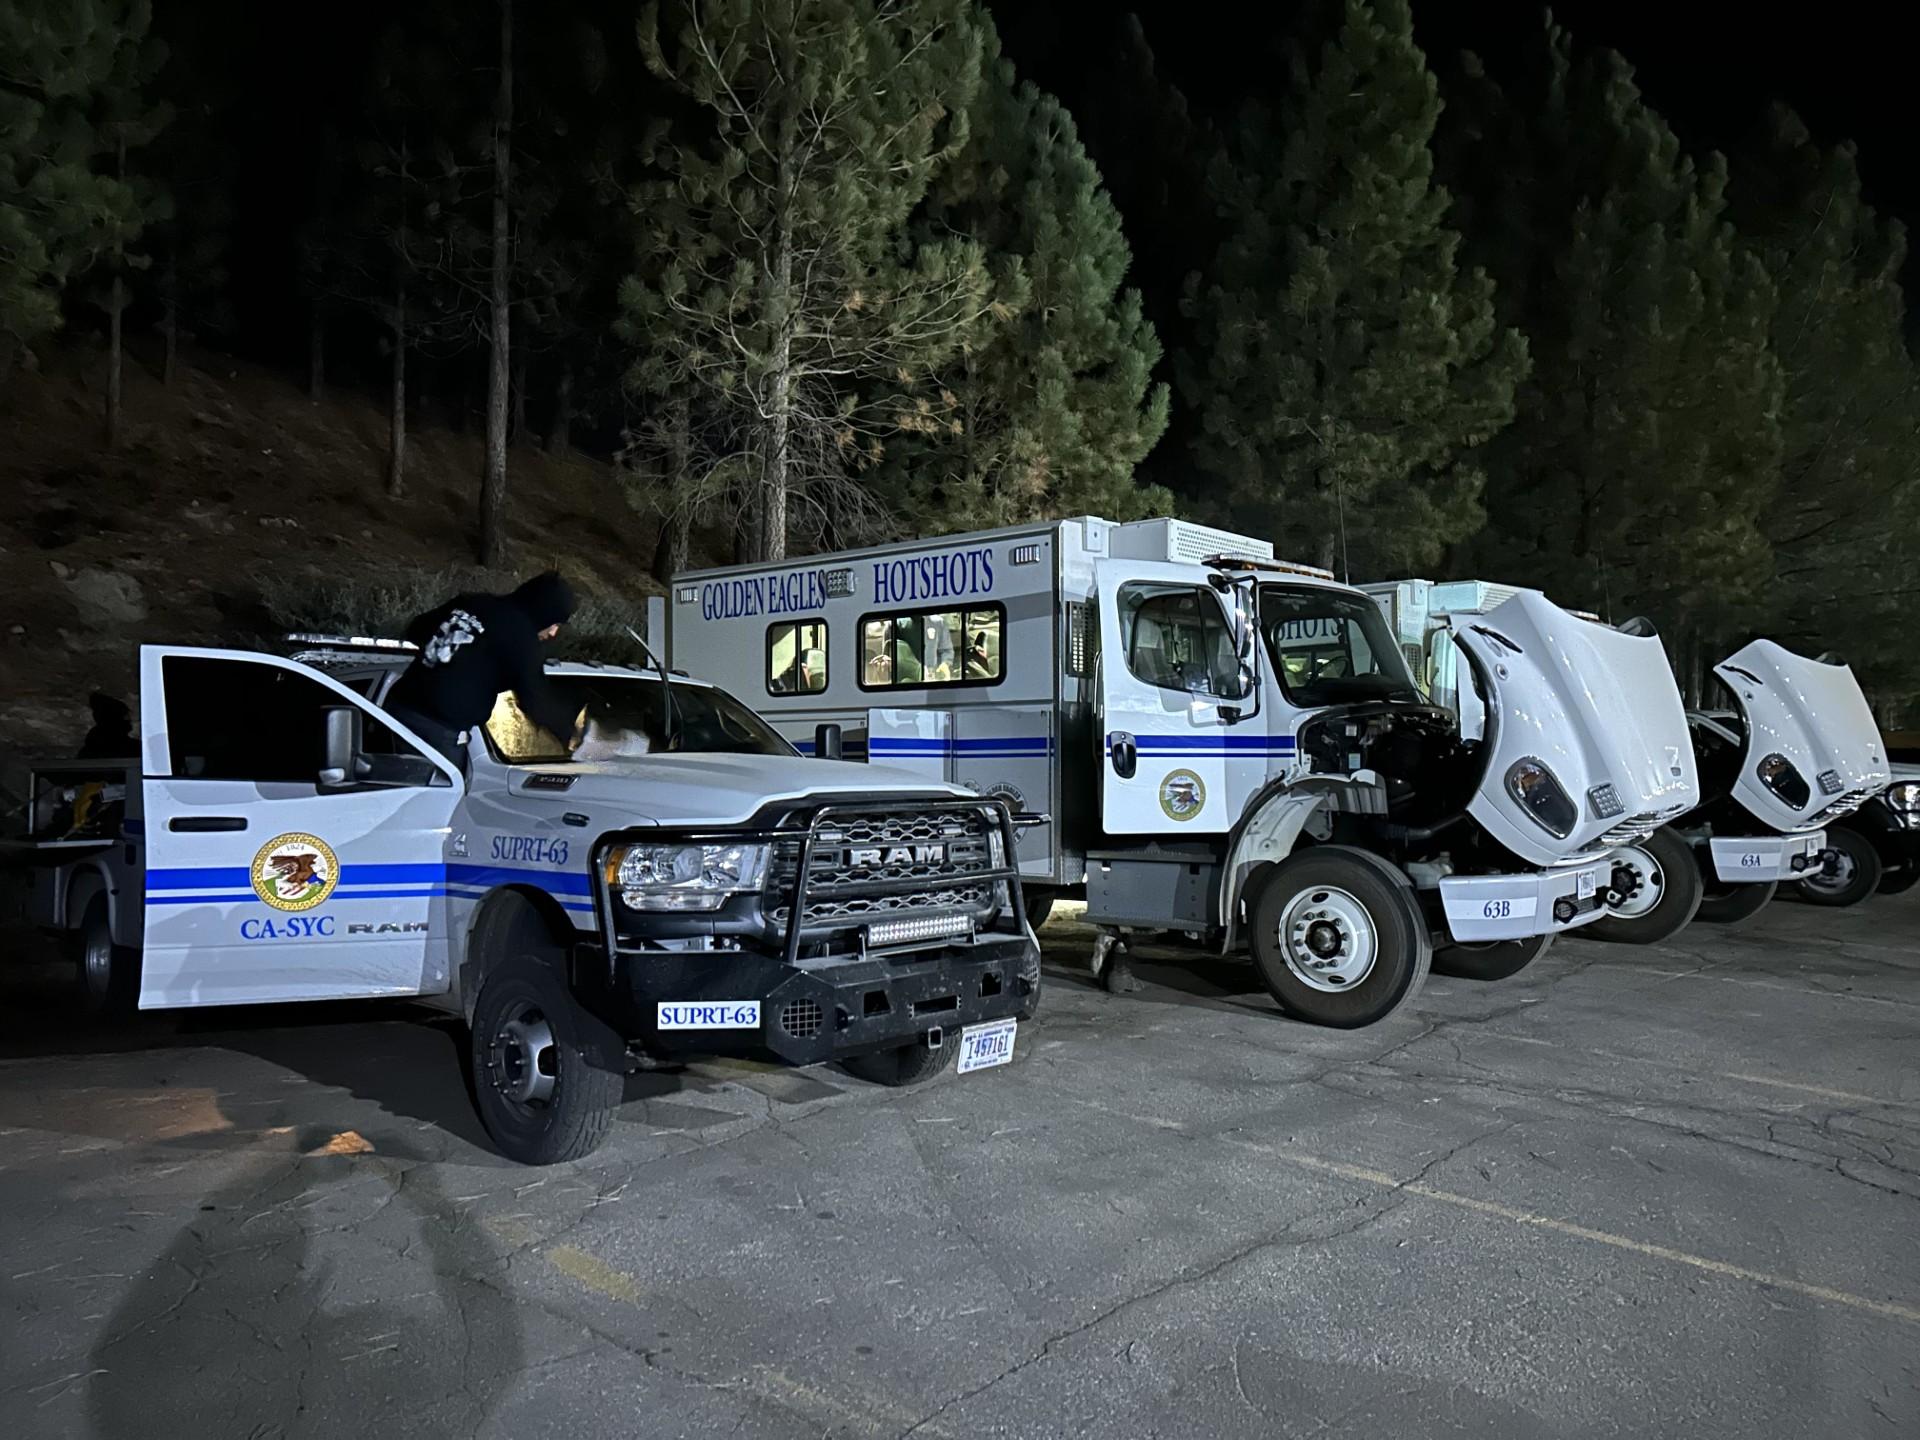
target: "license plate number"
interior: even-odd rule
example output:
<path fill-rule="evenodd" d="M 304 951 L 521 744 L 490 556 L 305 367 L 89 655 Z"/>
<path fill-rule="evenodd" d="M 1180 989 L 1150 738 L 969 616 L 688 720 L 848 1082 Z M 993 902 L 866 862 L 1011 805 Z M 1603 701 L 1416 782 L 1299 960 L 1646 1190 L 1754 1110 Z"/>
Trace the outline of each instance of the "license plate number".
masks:
<path fill-rule="evenodd" d="M 1584 900 L 1593 897 L 1596 892 L 1596 876 L 1590 872 L 1583 872 L 1576 875 L 1576 900 Z"/>
<path fill-rule="evenodd" d="M 963 1028 L 959 1038 L 960 1048 L 957 1070 L 961 1074 L 1007 1064 L 1013 1057 L 1018 1022 L 1016 1018 L 1009 1018 Z"/>

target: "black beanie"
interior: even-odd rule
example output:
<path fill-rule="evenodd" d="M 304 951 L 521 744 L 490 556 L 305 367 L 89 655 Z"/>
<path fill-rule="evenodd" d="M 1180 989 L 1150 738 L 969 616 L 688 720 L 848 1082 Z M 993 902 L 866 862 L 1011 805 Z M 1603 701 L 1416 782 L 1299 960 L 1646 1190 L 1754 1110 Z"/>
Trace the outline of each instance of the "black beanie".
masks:
<path fill-rule="evenodd" d="M 520 584 L 511 597 L 524 611 L 537 629 L 565 622 L 572 614 L 576 606 L 574 591 L 557 571 L 546 571 Z"/>

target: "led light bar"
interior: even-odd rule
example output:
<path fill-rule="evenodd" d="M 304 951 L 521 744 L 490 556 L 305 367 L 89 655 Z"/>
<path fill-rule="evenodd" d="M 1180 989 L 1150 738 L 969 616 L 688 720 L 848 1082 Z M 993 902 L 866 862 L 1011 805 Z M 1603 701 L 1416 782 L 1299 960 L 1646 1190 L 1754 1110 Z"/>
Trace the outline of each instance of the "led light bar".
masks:
<path fill-rule="evenodd" d="M 830 571 L 825 573 L 825 590 L 828 597 L 844 597 L 854 594 L 853 573 L 851 568 Z"/>
<path fill-rule="evenodd" d="M 1839 793 L 1843 787 L 1843 782 L 1836 770 L 1831 769 L 1818 773 L 1817 782 L 1824 794 L 1831 795 Z"/>
<path fill-rule="evenodd" d="M 1610 783 L 1596 786 L 1590 789 L 1587 797 L 1594 816 L 1601 819 L 1609 818 L 1621 814 L 1626 807 L 1619 797 L 1616 787 Z"/>
<path fill-rule="evenodd" d="M 865 930 L 867 945 L 876 948 L 919 942 L 972 933 L 973 921 L 969 915 L 948 913 L 917 916 L 869 923 Z"/>

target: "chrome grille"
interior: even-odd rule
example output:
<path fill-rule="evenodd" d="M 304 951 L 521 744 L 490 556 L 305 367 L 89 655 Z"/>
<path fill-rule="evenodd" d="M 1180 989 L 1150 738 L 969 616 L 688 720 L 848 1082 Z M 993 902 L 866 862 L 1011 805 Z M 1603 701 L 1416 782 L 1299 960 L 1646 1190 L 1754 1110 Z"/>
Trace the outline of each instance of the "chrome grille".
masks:
<path fill-rule="evenodd" d="M 994 869 L 994 827 L 984 810 L 961 808 L 930 811 L 908 810 L 851 816 L 822 824 L 814 834 L 802 928 L 852 926 L 872 918 L 933 911 L 957 911 L 985 918 L 1000 904 L 1001 884 L 969 878 Z M 802 840 L 787 836 L 776 843 L 766 885 L 768 918 L 783 928 L 789 921 Z"/>
<path fill-rule="evenodd" d="M 1598 848 L 1611 849 L 1636 844 L 1669 821 L 1684 813 L 1689 807 L 1683 804 L 1652 812 L 1641 812 L 1622 820 L 1604 832 L 1595 843 Z"/>
<path fill-rule="evenodd" d="M 1828 824 L 1851 815 L 1878 792 L 1871 788 L 1858 788 L 1843 795 L 1819 812 L 1808 822 L 1809 826 Z"/>

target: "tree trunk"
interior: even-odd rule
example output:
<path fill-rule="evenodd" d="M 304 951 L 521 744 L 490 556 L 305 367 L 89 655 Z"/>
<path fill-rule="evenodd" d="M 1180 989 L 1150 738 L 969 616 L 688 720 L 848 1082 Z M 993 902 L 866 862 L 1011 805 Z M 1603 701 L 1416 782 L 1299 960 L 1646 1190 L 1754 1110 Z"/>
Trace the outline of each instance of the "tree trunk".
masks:
<path fill-rule="evenodd" d="M 110 333 L 106 404 L 106 445 L 109 450 L 118 450 L 121 442 L 122 408 L 122 317 L 124 305 L 124 280 L 117 272 L 111 282 L 110 303 Z"/>
<path fill-rule="evenodd" d="M 309 400 L 315 402 L 322 401 L 325 391 L 325 350 L 326 334 L 324 304 L 316 295 L 310 302 L 309 325 Z"/>
<path fill-rule="evenodd" d="M 175 380 L 178 343 L 178 274 L 176 262 L 170 254 L 162 278 L 162 313 L 161 330 L 163 341 L 162 386 L 171 390 Z"/>
<path fill-rule="evenodd" d="M 770 266 L 769 311 L 775 330 L 767 438 L 758 508 L 757 560 L 783 561 L 787 547 L 788 499 L 793 372 L 792 355 L 795 320 L 792 292 L 794 155 L 797 148 L 797 119 L 792 101 L 783 102 L 779 140 L 779 165 L 773 253 Z"/>
<path fill-rule="evenodd" d="M 121 439 L 122 370 L 122 321 L 125 302 L 124 269 L 124 246 L 116 240 L 113 257 L 114 272 L 110 292 L 110 333 L 106 404 L 106 445 L 109 450 L 118 450 Z M 125 179 L 125 142 L 123 136 L 118 142 L 116 150 L 116 166 L 118 177 Z"/>
<path fill-rule="evenodd" d="M 690 406 L 684 394 L 672 397 L 668 403 L 665 490 L 674 501 L 664 516 L 652 563 L 652 575 L 662 586 L 690 566 L 690 537 L 695 508 L 688 498 L 692 445 Z"/>
<path fill-rule="evenodd" d="M 520 327 L 520 343 L 512 350 L 510 372 L 511 411 L 509 436 L 511 444 L 527 444 L 527 410 L 526 399 L 528 360 L 527 353 L 531 327 L 523 312 Z"/>
<path fill-rule="evenodd" d="M 510 374 L 509 199 L 512 103 L 512 0 L 498 0 L 500 31 L 500 61 L 492 141 L 494 180 L 492 216 L 490 295 L 491 327 L 484 462 L 479 511 L 479 558 L 484 565 L 499 566 L 506 562 L 505 523 Z"/>
<path fill-rule="evenodd" d="M 570 432 L 573 415 L 572 404 L 573 371 L 571 361 L 563 358 L 557 378 L 553 412 L 546 447 L 548 454 L 556 457 L 566 455 L 570 446 Z"/>
<path fill-rule="evenodd" d="M 390 417 L 390 437 L 386 479 L 386 494 L 391 498 L 399 498 L 405 494 L 404 470 L 406 439 L 406 359 L 409 340 L 408 332 L 405 282 L 398 283 L 391 321 L 392 343 Z"/>

